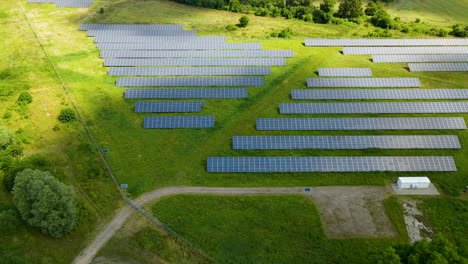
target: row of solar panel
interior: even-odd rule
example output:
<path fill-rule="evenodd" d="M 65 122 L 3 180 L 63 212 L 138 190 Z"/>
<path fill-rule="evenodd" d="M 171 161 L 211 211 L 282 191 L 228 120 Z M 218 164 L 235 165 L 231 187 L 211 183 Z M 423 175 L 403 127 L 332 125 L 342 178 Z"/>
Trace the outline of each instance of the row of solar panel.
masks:
<path fill-rule="evenodd" d="M 424 54 L 422 55 L 372 55 L 372 61 L 375 63 L 399 63 L 420 62 L 468 62 L 468 54 L 440 54 L 430 55 Z"/>
<path fill-rule="evenodd" d="M 468 46 L 468 39 L 305 39 L 305 46 L 315 46 L 319 47 L 328 46 L 344 47 L 349 46 Z"/>
<path fill-rule="evenodd" d="M 344 55 L 390 55 L 392 54 L 401 55 L 408 54 L 406 55 L 423 54 L 468 54 L 468 47 L 459 47 L 453 46 L 451 47 L 343 47 L 342 51 Z"/>
<path fill-rule="evenodd" d="M 319 68 L 318 71 L 318 75 L 322 77 L 367 77 L 372 76 L 372 73 L 370 68 Z"/>
<path fill-rule="evenodd" d="M 375 100 L 392 100 L 415 99 L 419 100 L 428 99 L 468 99 L 468 89 L 308 89 L 306 90 L 291 90 L 291 95 L 292 99 L 301 99 L 324 100 L 360 100 L 364 99 Z"/>
<path fill-rule="evenodd" d="M 287 64 L 284 58 L 177 58 L 173 59 L 171 58 L 149 59 L 131 59 L 109 58 L 104 59 L 104 66 L 283 66 Z"/>
<path fill-rule="evenodd" d="M 182 89 L 126 89 L 125 94 L 125 99 L 216 99 L 243 98 L 247 98 L 248 92 L 246 88 L 194 88 L 186 89 L 180 88 Z"/>
<path fill-rule="evenodd" d="M 214 116 L 145 116 L 144 121 L 143 127 L 146 128 L 205 128 L 214 127 L 215 120 Z"/>
<path fill-rule="evenodd" d="M 63 8 L 86 8 L 90 6 L 93 2 L 93 0 L 29 0 L 26 2 L 31 3 L 55 3 L 56 7 Z"/>
<path fill-rule="evenodd" d="M 113 76 L 222 76 L 245 75 L 271 75 L 270 67 L 110 67 L 109 70 L 108 75 Z"/>
<path fill-rule="evenodd" d="M 367 149 L 371 148 L 388 149 L 460 149 L 461 146 L 457 136 L 453 135 L 430 135 L 392 136 L 387 136 L 235 136 L 232 138 L 233 142 L 233 149 Z"/>
<path fill-rule="evenodd" d="M 226 43 L 226 36 L 133 36 L 123 35 L 121 36 L 113 34 L 111 35 L 99 35 L 94 38 L 94 42 L 99 43 L 107 42 L 118 43 L 151 43 L 155 42 L 160 43 L 181 43 L 185 42 L 190 43 L 203 43 L 201 44 L 210 43 Z"/>
<path fill-rule="evenodd" d="M 119 77 L 116 82 L 116 86 L 121 87 L 197 87 L 204 86 L 202 87 L 221 86 L 263 86 L 263 77 Z"/>
<path fill-rule="evenodd" d="M 183 25 L 156 24 L 80 24 L 79 26 L 79 30 L 116 30 L 120 31 L 125 30 L 183 30 Z"/>
<path fill-rule="evenodd" d="M 463 118 L 459 117 L 428 117 L 424 118 L 257 118 L 256 125 L 257 130 L 425 130 L 448 129 L 466 129 L 466 125 Z"/>
<path fill-rule="evenodd" d="M 155 42 L 147 43 L 115 43 L 105 42 L 103 43 L 98 43 L 97 46 L 98 49 L 107 50 L 211 50 L 234 49 L 261 49 L 261 43 L 159 43 Z"/>
<path fill-rule="evenodd" d="M 219 58 L 254 57 L 293 57 L 293 50 L 204 50 L 191 50 L 183 51 L 185 50 L 173 51 L 152 51 L 130 50 L 102 50 L 100 53 L 100 57 L 107 58 L 204 58 L 202 57 L 212 58 L 221 57 Z"/>
<path fill-rule="evenodd" d="M 167 29 L 157 29 L 153 30 L 88 30 L 85 35 L 89 37 L 100 36 L 114 35 L 129 36 L 195 36 L 196 31 L 194 30 Z"/>
<path fill-rule="evenodd" d="M 413 64 L 415 63 L 409 63 L 409 68 L 411 72 L 457 72 L 468 71 L 468 63 L 419 63 Z"/>
<path fill-rule="evenodd" d="M 394 103 L 390 103 L 280 103 L 280 113 L 283 114 L 360 114 L 369 113 L 392 114 L 415 113 L 468 113 L 468 102 L 422 102 L 416 103 L 412 102 L 408 103 Z"/>
<path fill-rule="evenodd" d="M 364 171 L 456 171 L 457 169 L 452 156 L 419 156 L 397 157 L 382 157 L 374 156 L 372 157 L 209 157 L 207 161 L 207 171 L 210 172 L 341 172 Z"/>
<path fill-rule="evenodd" d="M 136 102 L 135 107 L 135 112 L 143 112 L 166 113 L 175 113 L 196 112 L 200 112 L 202 106 L 206 103 L 202 101 L 165 101 L 163 102 Z"/>
<path fill-rule="evenodd" d="M 307 78 L 307 86 L 310 87 L 419 87 L 421 86 L 420 82 L 418 78 L 359 78 L 353 79 L 355 78 Z"/>

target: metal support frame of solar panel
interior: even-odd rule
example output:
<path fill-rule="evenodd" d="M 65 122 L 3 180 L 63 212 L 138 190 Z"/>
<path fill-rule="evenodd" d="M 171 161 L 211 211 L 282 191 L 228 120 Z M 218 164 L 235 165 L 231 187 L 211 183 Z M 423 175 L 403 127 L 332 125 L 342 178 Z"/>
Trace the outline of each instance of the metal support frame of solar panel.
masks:
<path fill-rule="evenodd" d="M 79 26 L 79 30 L 183 30 L 183 25 L 163 24 L 80 24 Z"/>
<path fill-rule="evenodd" d="M 197 88 L 185 89 L 183 88 L 179 89 L 126 89 L 125 94 L 125 99 L 219 99 L 242 98 L 248 98 L 248 90 L 245 88 Z"/>
<path fill-rule="evenodd" d="M 432 99 L 436 100 L 439 99 L 468 99 L 468 89 L 307 89 L 305 90 L 291 90 L 291 97 L 296 100 L 300 99 L 323 100 L 360 100 L 364 99 L 375 100 L 394 100 L 413 99 L 417 100 Z"/>
<path fill-rule="evenodd" d="M 99 36 L 106 35 L 111 35 L 116 34 L 114 35 L 133 36 L 195 36 L 196 31 L 192 30 L 90 30 L 86 32 L 86 36 L 89 37 Z"/>
<path fill-rule="evenodd" d="M 428 55 L 425 54 L 421 55 L 372 55 L 372 61 L 375 63 L 400 63 L 421 62 L 468 62 L 468 54 L 442 54 Z"/>
<path fill-rule="evenodd" d="M 93 2 L 93 0 L 55 0 L 56 7 L 61 8 L 88 8 Z"/>
<path fill-rule="evenodd" d="M 468 39 L 305 39 L 305 46 L 314 46 L 319 47 L 334 46 L 338 47 L 353 46 L 468 46 Z"/>
<path fill-rule="evenodd" d="M 426 130 L 449 129 L 466 129 L 466 125 L 463 118 L 459 117 L 426 117 L 424 118 L 257 118 L 256 123 L 256 129 L 259 130 Z"/>
<path fill-rule="evenodd" d="M 131 59 L 109 58 L 104 59 L 104 66 L 166 66 L 285 66 L 287 61 L 283 58 L 168 58 L 146 59 Z"/>
<path fill-rule="evenodd" d="M 344 55 L 389 55 L 393 54 L 400 55 L 406 54 L 410 55 L 421 54 L 464 54 L 468 53 L 468 47 L 462 47 L 453 46 L 449 47 L 344 47 L 342 50 Z"/>
<path fill-rule="evenodd" d="M 102 50 L 100 53 L 100 57 L 105 58 L 201 58 L 205 57 L 208 58 L 242 58 L 253 57 L 251 58 L 260 57 L 278 57 L 280 58 L 293 57 L 293 50 L 190 50 L 168 51 L 152 51 L 130 50 Z"/>
<path fill-rule="evenodd" d="M 215 123 L 214 116 L 144 116 L 144 122 L 143 127 L 146 128 L 205 128 L 214 127 Z"/>
<path fill-rule="evenodd" d="M 340 172 L 373 171 L 397 171 L 401 172 L 418 171 L 456 171 L 457 169 L 452 156 L 408 156 L 394 157 L 390 156 L 384 157 L 375 156 L 369 157 L 355 156 L 353 157 L 209 157 L 207 161 L 207 171 L 210 172 Z"/>
<path fill-rule="evenodd" d="M 464 72 L 468 71 L 468 63 L 411 63 L 407 66 L 409 66 L 409 70 L 412 72 Z"/>
<path fill-rule="evenodd" d="M 97 44 L 97 49 L 110 50 L 212 50 L 235 49 L 249 49 L 256 50 L 261 49 L 261 43 L 169 43 L 171 44 L 163 43 L 113 43 L 106 42 Z"/>
<path fill-rule="evenodd" d="M 419 87 L 421 86 L 420 82 L 418 78 L 307 78 L 307 86 L 310 87 Z"/>
<path fill-rule="evenodd" d="M 263 77 L 119 77 L 116 82 L 116 86 L 121 87 L 197 87 L 204 86 L 202 87 L 221 86 L 263 86 Z"/>
<path fill-rule="evenodd" d="M 368 113 L 391 114 L 396 114 L 417 113 L 421 114 L 444 113 L 468 113 L 468 102 L 398 102 L 382 103 L 377 103 L 280 103 L 280 113 L 283 114 L 363 114 Z"/>
<path fill-rule="evenodd" d="M 111 76 L 237 76 L 253 76 L 270 75 L 271 71 L 269 67 L 110 67 L 108 73 Z"/>
<path fill-rule="evenodd" d="M 233 149 L 324 149 L 367 149 L 371 148 L 386 149 L 460 149 L 461 145 L 456 135 L 417 135 L 405 136 L 407 135 L 397 136 L 390 135 L 388 136 L 233 136 Z"/>
<path fill-rule="evenodd" d="M 94 38 L 94 42 L 97 43 L 109 42 L 116 43 L 133 43 L 144 42 L 171 43 L 179 43 L 183 42 L 192 43 L 199 43 L 203 44 L 208 43 L 226 43 L 226 36 L 144 36 L 112 35 L 99 35 Z"/>
<path fill-rule="evenodd" d="M 134 112 L 143 112 L 166 113 L 172 113 L 193 112 L 201 112 L 201 107 L 206 103 L 202 101 L 174 101 L 152 102 L 145 102 L 139 101 L 135 103 L 135 107 Z"/>
<path fill-rule="evenodd" d="M 318 71 L 318 75 L 321 77 L 368 77 L 372 76 L 372 73 L 370 68 L 319 68 Z"/>

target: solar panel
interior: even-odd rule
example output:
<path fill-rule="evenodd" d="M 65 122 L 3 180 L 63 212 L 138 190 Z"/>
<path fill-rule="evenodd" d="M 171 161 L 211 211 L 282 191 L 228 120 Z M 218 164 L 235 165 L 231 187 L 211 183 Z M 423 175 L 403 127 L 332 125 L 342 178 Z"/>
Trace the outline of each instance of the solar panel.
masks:
<path fill-rule="evenodd" d="M 413 113 L 468 113 L 468 102 L 393 102 L 389 103 L 280 103 L 280 113 L 283 114 L 354 114 L 373 113 L 390 114 Z"/>
<path fill-rule="evenodd" d="M 372 76 L 372 73 L 370 68 L 319 68 L 318 71 L 319 76 L 324 77 L 363 77 Z"/>
<path fill-rule="evenodd" d="M 113 34 L 111 35 L 99 35 L 94 38 L 94 42 L 102 43 L 103 42 L 107 42 L 120 43 L 124 42 L 128 43 L 137 42 L 142 42 L 175 43 L 179 43 L 183 42 L 192 43 L 222 43 L 226 42 L 226 36 L 139 36 L 117 35 Z"/>
<path fill-rule="evenodd" d="M 108 35 L 112 35 L 112 34 L 124 36 L 195 36 L 196 30 L 188 30 L 172 29 L 168 30 L 166 29 L 162 30 L 160 29 L 158 30 L 90 30 L 86 32 L 86 36 L 91 37 L 95 36 Z"/>
<path fill-rule="evenodd" d="M 105 42 L 96 44 L 98 49 L 111 50 L 206 50 L 239 49 L 261 49 L 261 43 L 185 43 L 158 43 L 154 42 L 148 43 L 116 43 Z"/>
<path fill-rule="evenodd" d="M 468 63 L 419 63 L 413 64 L 415 63 L 409 63 L 409 68 L 411 72 L 459 72 L 468 71 Z"/>
<path fill-rule="evenodd" d="M 206 87 L 213 86 L 263 86 L 263 77 L 119 77 L 116 82 L 116 86 L 121 87 L 185 87 L 202 86 Z"/>
<path fill-rule="evenodd" d="M 463 118 L 459 117 L 427 117 L 425 118 L 257 118 L 256 126 L 257 130 L 424 130 L 447 129 L 467 129 Z"/>
<path fill-rule="evenodd" d="M 384 100 L 387 99 L 419 99 L 417 100 L 426 99 L 468 99 L 468 89 L 308 89 L 304 90 L 291 90 L 292 99 L 302 99 L 325 100 L 350 100 L 373 99 L 375 100 L 380 99 Z"/>
<path fill-rule="evenodd" d="M 173 58 L 143 59 L 129 59 L 109 58 L 104 59 L 104 66 L 285 66 L 286 62 L 284 58 L 179 58 L 171 59 Z"/>
<path fill-rule="evenodd" d="M 310 87 L 419 87 L 421 86 L 420 82 L 418 78 L 307 78 L 307 86 Z"/>
<path fill-rule="evenodd" d="M 326 46 L 339 46 L 337 47 L 346 46 L 464 46 L 468 45 L 468 39 L 305 39 L 305 46 L 315 46 L 319 47 Z"/>
<path fill-rule="evenodd" d="M 247 89 L 243 88 L 212 88 L 204 89 L 193 88 L 191 89 L 126 89 L 125 94 L 125 98 L 130 99 L 200 99 L 204 98 L 208 99 L 217 98 L 247 98 L 248 94 Z"/>
<path fill-rule="evenodd" d="M 146 128 L 205 128 L 214 127 L 214 116 L 145 116 L 144 121 L 143 127 Z"/>
<path fill-rule="evenodd" d="M 86 8 L 90 6 L 93 2 L 93 0 L 55 0 L 56 7 L 61 8 Z"/>
<path fill-rule="evenodd" d="M 344 55 L 375 55 L 396 54 L 400 55 L 407 54 L 411 55 L 412 54 L 461 54 L 468 53 L 468 47 L 459 47 L 454 46 L 450 47 L 344 47 L 342 50 Z"/>
<path fill-rule="evenodd" d="M 112 57 L 115 58 L 181 58 L 214 57 L 233 57 L 231 58 L 240 57 L 293 57 L 293 53 L 292 50 L 189 50 L 167 51 L 153 51 L 131 50 L 102 50 L 99 55 L 104 58 Z"/>
<path fill-rule="evenodd" d="M 360 157 L 209 157 L 207 161 L 207 171 L 210 172 L 343 172 L 366 171 L 398 171 L 402 172 L 419 171 L 457 171 L 456 166 L 452 156 L 415 156 L 393 157 L 389 156 L 385 157 L 374 156 L 370 157 Z"/>
<path fill-rule="evenodd" d="M 398 63 L 419 62 L 468 62 L 468 54 L 437 54 L 435 55 L 372 55 L 372 61 L 375 63 Z"/>
<path fill-rule="evenodd" d="M 108 75 L 113 76 L 221 76 L 244 75 L 271 75 L 270 67 L 110 67 L 109 70 Z"/>
<path fill-rule="evenodd" d="M 134 30 L 183 30 L 183 26 L 181 25 L 158 24 L 80 24 L 79 26 L 79 30 Z"/>
<path fill-rule="evenodd" d="M 55 3 L 55 0 L 27 0 L 27 3 Z"/>
<path fill-rule="evenodd" d="M 174 112 L 172 113 L 181 112 L 200 112 L 202 107 L 205 103 L 201 101 L 165 101 L 163 102 L 136 102 L 135 107 L 135 112 L 146 112 L 169 113 Z"/>
<path fill-rule="evenodd" d="M 407 136 L 402 136 L 233 136 L 233 149 L 367 149 L 371 148 L 388 149 L 460 149 L 461 146 L 457 136 L 453 135 L 425 135 Z"/>

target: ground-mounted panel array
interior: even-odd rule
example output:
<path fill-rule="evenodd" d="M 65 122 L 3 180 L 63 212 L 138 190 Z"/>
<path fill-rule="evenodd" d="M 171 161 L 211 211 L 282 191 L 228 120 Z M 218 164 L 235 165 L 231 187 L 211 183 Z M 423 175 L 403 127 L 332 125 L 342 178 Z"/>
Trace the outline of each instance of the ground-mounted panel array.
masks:
<path fill-rule="evenodd" d="M 298 90 L 291 90 L 292 99 L 330 100 L 360 100 L 364 99 L 375 100 L 388 100 L 413 99 L 417 100 L 430 99 L 468 99 L 468 89 L 310 89 Z"/>
<path fill-rule="evenodd" d="M 257 50 L 261 49 L 261 43 L 168 43 L 158 43 L 154 42 L 146 43 L 115 43 L 106 42 L 102 43 L 98 43 L 97 48 L 104 50 L 216 50 L 231 49 L 235 50 L 237 49 L 241 50 L 248 49 Z"/>
<path fill-rule="evenodd" d="M 256 129 L 259 130 L 428 130 L 451 129 L 466 129 L 466 125 L 463 118 L 459 117 L 426 117 L 424 118 L 257 118 L 256 123 Z"/>
<path fill-rule="evenodd" d="M 99 43 L 107 42 L 116 43 L 139 43 L 137 42 L 146 43 L 152 42 L 163 43 L 180 43 L 184 42 L 191 43 L 199 43 L 203 44 L 212 43 L 225 43 L 227 39 L 223 36 L 140 36 L 118 35 L 113 34 L 111 35 L 99 35 L 94 38 L 94 42 Z"/>
<path fill-rule="evenodd" d="M 74 8 L 88 8 L 93 2 L 93 0 L 55 0 L 56 7 Z"/>
<path fill-rule="evenodd" d="M 116 86 L 121 87 L 199 87 L 222 86 L 263 86 L 263 77 L 119 77 L 117 79 Z"/>
<path fill-rule="evenodd" d="M 307 78 L 307 86 L 310 87 L 419 87 L 421 86 L 420 82 L 418 78 Z"/>
<path fill-rule="evenodd" d="M 409 63 L 409 68 L 411 72 L 463 72 L 468 71 L 468 63 Z"/>
<path fill-rule="evenodd" d="M 286 62 L 284 58 L 214 58 L 169 58 L 147 59 L 136 59 L 114 58 L 106 58 L 104 61 L 104 66 L 174 66 L 285 66 Z"/>
<path fill-rule="evenodd" d="M 462 47 L 452 46 L 450 47 L 344 47 L 342 50 L 344 55 L 392 55 L 390 54 L 400 55 L 409 54 L 407 55 L 422 54 L 468 54 L 468 47 Z"/>
<path fill-rule="evenodd" d="M 110 67 L 108 73 L 111 76 L 251 76 L 270 75 L 271 71 L 269 67 Z"/>
<path fill-rule="evenodd" d="M 164 101 L 162 102 L 136 102 L 135 107 L 135 112 L 144 112 L 165 113 L 169 113 L 190 112 L 200 112 L 202 106 L 206 103 L 202 101 Z"/>
<path fill-rule="evenodd" d="M 205 128 L 214 127 L 215 121 L 214 116 L 145 116 L 144 121 L 143 127 L 146 128 Z"/>
<path fill-rule="evenodd" d="M 293 50 L 176 50 L 178 51 L 170 50 L 161 51 L 141 50 L 102 50 L 100 53 L 100 57 L 107 58 L 205 58 L 221 58 L 264 57 L 278 57 L 280 58 L 293 57 Z"/>
<path fill-rule="evenodd" d="M 182 31 L 183 29 L 183 25 L 169 24 L 80 24 L 79 26 L 79 30 L 114 30 L 118 31 L 127 30 L 132 30 L 136 31 L 141 30 L 177 30 Z"/>
<path fill-rule="evenodd" d="M 372 113 L 391 114 L 414 113 L 423 113 L 427 114 L 438 113 L 468 113 L 468 102 L 398 102 L 380 103 L 280 103 L 280 113 L 283 114 L 359 114 Z"/>
<path fill-rule="evenodd" d="M 453 135 L 417 135 L 405 136 L 407 135 L 397 136 L 390 135 L 388 136 L 235 136 L 232 138 L 233 144 L 233 149 L 367 149 L 371 148 L 388 149 L 460 149 L 461 147 L 457 136 Z"/>
<path fill-rule="evenodd" d="M 422 55 L 372 55 L 372 61 L 375 63 L 400 63 L 421 62 L 468 62 L 468 54 L 433 54 L 431 55 L 426 54 Z"/>
<path fill-rule="evenodd" d="M 195 36 L 196 31 L 192 30 L 169 29 L 158 29 L 154 30 L 88 30 L 85 35 L 89 37 L 109 35 L 134 36 Z"/>
<path fill-rule="evenodd" d="M 370 68 L 319 68 L 318 71 L 318 75 L 321 77 L 368 77 L 372 76 L 372 73 Z"/>
<path fill-rule="evenodd" d="M 395 171 L 399 172 L 424 171 L 455 171 L 457 170 L 452 156 L 422 156 L 384 157 L 372 156 L 374 157 L 356 157 L 209 157 L 207 161 L 207 171 L 210 172 L 340 172 L 373 171 Z"/>
<path fill-rule="evenodd" d="M 220 99 L 243 98 L 248 98 L 248 90 L 245 88 L 200 88 L 202 89 L 196 88 L 185 89 L 126 89 L 125 94 L 125 99 Z"/>
<path fill-rule="evenodd" d="M 468 39 L 305 39 L 305 46 L 325 47 L 330 46 L 342 47 L 351 46 L 468 46 Z"/>

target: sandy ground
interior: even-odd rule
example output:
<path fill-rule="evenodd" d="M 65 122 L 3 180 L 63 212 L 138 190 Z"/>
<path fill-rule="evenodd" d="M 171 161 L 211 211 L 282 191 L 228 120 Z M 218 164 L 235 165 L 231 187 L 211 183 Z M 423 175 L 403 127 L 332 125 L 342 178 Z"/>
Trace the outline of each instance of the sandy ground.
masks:
<path fill-rule="evenodd" d="M 423 215 L 417 208 L 417 202 L 413 200 L 402 200 L 403 204 L 404 212 L 404 218 L 409 239 L 411 243 L 421 240 L 425 238 L 429 240 L 431 239 L 423 234 L 427 233 L 432 233 L 432 230 L 427 227 L 415 217 Z"/>

